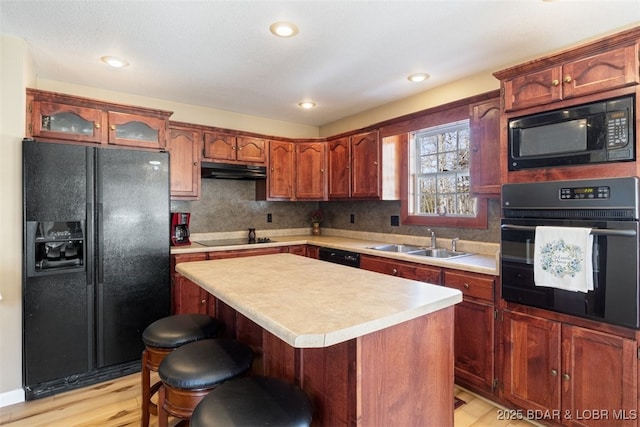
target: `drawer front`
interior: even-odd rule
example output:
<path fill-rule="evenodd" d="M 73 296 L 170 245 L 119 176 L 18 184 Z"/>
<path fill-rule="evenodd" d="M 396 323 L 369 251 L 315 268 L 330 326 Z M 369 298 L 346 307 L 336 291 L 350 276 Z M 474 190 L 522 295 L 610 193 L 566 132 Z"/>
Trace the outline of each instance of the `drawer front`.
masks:
<path fill-rule="evenodd" d="M 444 271 L 444 285 L 448 287 L 455 288 L 461 291 L 465 297 L 472 297 L 485 300 L 489 302 L 493 302 L 494 288 L 494 280 L 493 276 L 488 276 L 477 274 L 463 273 L 448 271 Z"/>

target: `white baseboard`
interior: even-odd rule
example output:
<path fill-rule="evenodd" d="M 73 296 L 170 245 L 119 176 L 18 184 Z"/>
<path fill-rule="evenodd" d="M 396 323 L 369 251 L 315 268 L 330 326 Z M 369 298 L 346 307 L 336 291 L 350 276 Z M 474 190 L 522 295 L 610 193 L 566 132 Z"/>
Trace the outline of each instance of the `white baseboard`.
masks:
<path fill-rule="evenodd" d="M 11 405 L 16 403 L 20 403 L 25 401 L 25 393 L 23 389 L 16 389 L 8 392 L 0 393 L 0 408 Z"/>

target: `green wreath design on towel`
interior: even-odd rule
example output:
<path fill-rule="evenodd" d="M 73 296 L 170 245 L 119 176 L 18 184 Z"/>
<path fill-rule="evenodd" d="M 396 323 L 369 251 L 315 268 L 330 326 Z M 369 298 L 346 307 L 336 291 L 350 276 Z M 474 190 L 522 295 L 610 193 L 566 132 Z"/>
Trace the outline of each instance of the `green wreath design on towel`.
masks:
<path fill-rule="evenodd" d="M 562 239 L 547 243 L 541 247 L 540 253 L 541 259 L 541 266 L 543 270 L 559 278 L 566 276 L 575 277 L 576 274 L 582 270 L 582 264 L 583 252 L 581 247 L 577 245 L 569 245 L 564 242 L 565 241 Z"/>

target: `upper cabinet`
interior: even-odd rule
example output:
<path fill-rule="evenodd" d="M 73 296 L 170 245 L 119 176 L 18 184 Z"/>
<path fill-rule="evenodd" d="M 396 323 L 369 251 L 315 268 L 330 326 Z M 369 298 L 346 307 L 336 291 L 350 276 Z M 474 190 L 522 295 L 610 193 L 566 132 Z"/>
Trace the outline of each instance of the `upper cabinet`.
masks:
<path fill-rule="evenodd" d="M 201 132 L 197 129 L 186 124 L 180 124 L 171 122 L 169 126 L 169 136 L 167 145 L 167 149 L 170 154 L 170 193 L 172 199 L 181 200 L 198 200 L 200 197 L 200 138 Z"/>
<path fill-rule="evenodd" d="M 251 164 L 265 164 L 267 157 L 267 139 L 245 136 L 241 136 L 231 133 L 220 131 L 206 131 L 204 134 L 204 141 L 203 160 L 223 162 L 239 162 Z"/>
<path fill-rule="evenodd" d="M 266 181 L 259 181 L 256 186 L 258 199 L 277 200 L 326 200 L 326 145 L 324 141 L 306 142 L 294 142 L 271 140 L 269 144 L 269 157 L 268 176 Z"/>
<path fill-rule="evenodd" d="M 501 173 L 500 168 L 496 166 L 496 161 L 501 158 L 500 147 L 500 120 L 501 116 L 500 103 L 500 98 L 496 97 L 479 103 L 472 104 L 470 113 L 471 119 L 470 125 L 471 133 L 470 167 L 471 171 L 471 193 L 477 197 L 499 197 L 501 189 Z"/>
<path fill-rule="evenodd" d="M 633 44 L 583 58 L 571 61 L 538 71 L 531 72 L 508 79 L 503 82 L 504 86 L 505 111 L 517 110 L 614 89 L 639 83 L 638 68 L 638 43 Z"/>
<path fill-rule="evenodd" d="M 295 191 L 296 199 L 301 200 L 326 200 L 327 189 L 326 170 L 326 142 L 300 142 L 295 144 Z"/>
<path fill-rule="evenodd" d="M 397 199 L 398 195 L 393 184 L 398 171 L 396 167 L 399 160 L 396 150 L 400 145 L 394 140 L 381 141 L 378 130 L 374 130 L 336 139 L 328 140 L 328 199 L 343 199 L 347 198 L 360 199 Z M 388 177 L 392 184 L 387 195 L 383 190 L 383 183 L 389 181 L 383 177 L 385 171 L 389 172 Z"/>
<path fill-rule="evenodd" d="M 155 149 L 163 149 L 166 145 L 166 131 L 170 112 L 103 102 L 58 93 L 27 89 L 27 136 L 74 142 L 96 143 Z"/>
<path fill-rule="evenodd" d="M 504 100 L 504 111 L 507 112 L 546 105 L 579 97 L 602 93 L 640 84 L 638 47 L 640 38 L 640 29 L 636 28 L 562 52 L 534 60 L 493 74 L 501 81 Z M 600 97 L 604 98 L 608 95 L 604 94 Z M 548 109 L 556 108 L 549 105 Z"/>

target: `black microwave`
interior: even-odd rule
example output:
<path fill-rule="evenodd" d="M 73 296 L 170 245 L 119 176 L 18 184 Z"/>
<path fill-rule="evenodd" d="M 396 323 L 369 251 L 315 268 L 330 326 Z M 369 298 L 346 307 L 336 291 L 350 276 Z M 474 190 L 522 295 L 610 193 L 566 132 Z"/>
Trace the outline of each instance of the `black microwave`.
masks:
<path fill-rule="evenodd" d="M 622 97 L 509 119 L 508 124 L 508 170 L 513 171 L 526 169 L 635 160 L 634 116 L 635 96 Z"/>

